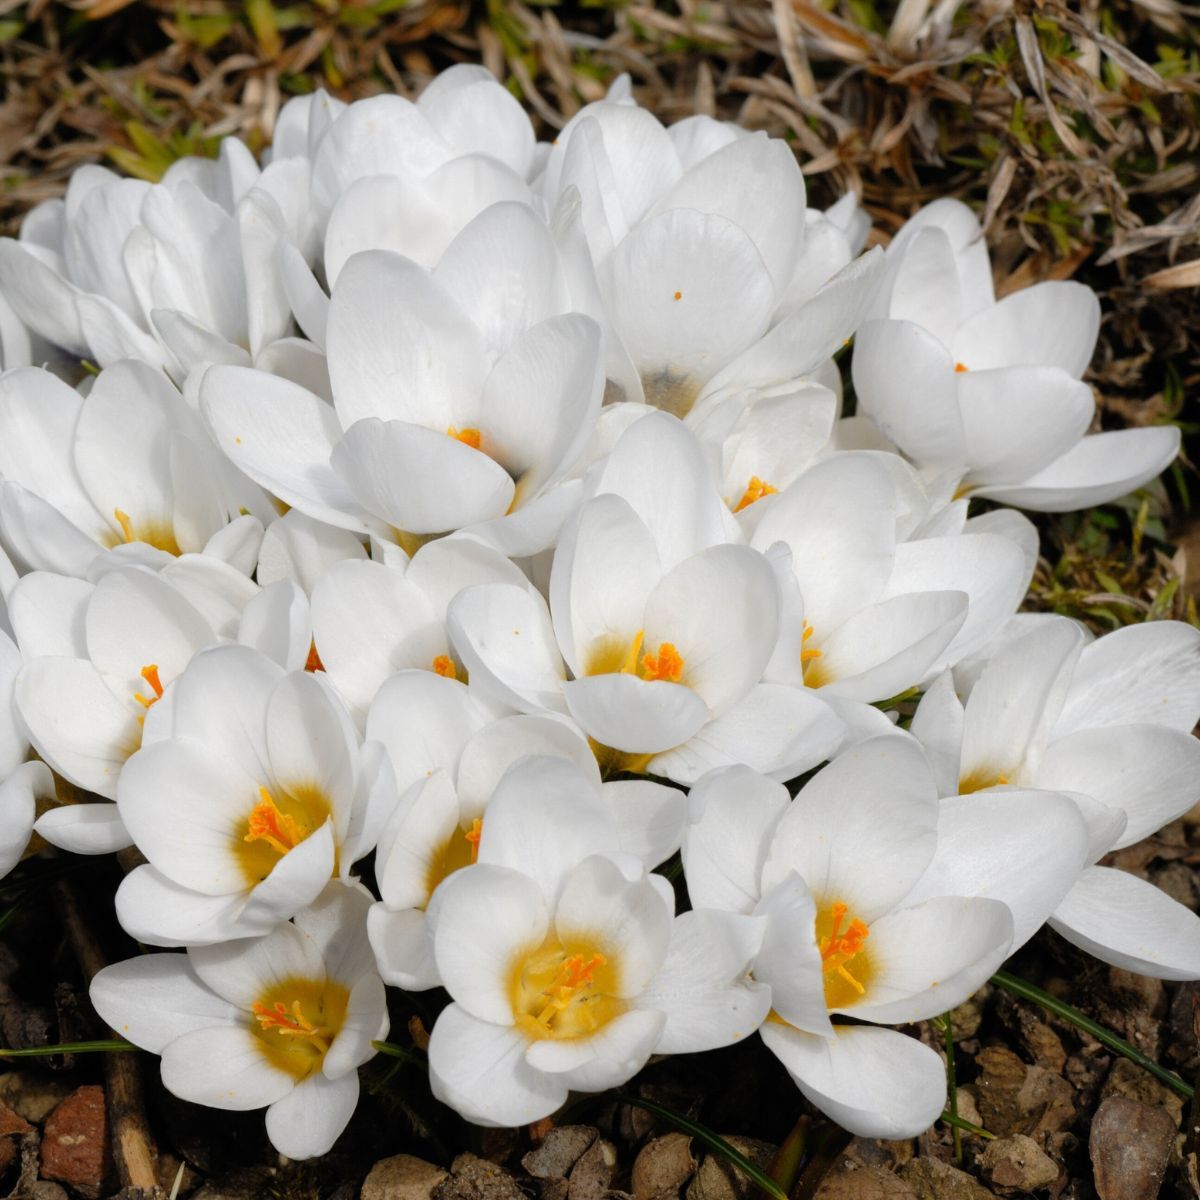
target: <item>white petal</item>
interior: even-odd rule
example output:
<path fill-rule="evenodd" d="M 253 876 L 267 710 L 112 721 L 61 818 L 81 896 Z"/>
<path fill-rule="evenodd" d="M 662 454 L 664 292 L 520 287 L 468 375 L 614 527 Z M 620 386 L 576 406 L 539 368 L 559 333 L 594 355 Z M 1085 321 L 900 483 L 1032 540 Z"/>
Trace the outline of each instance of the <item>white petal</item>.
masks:
<path fill-rule="evenodd" d="M 38 818 L 34 826 L 38 834 L 51 844 L 61 849 L 78 854 L 108 854 L 133 846 L 133 839 L 121 819 L 116 805 L 111 803 L 81 803 L 51 809 Z M 11 785 L 14 777 L 10 777 L 0 788 L 1 792 Z"/>
<path fill-rule="evenodd" d="M 245 1111 L 267 1106 L 287 1095 L 295 1085 L 293 1077 L 268 1062 L 261 1049 L 261 1043 L 246 1025 L 197 1029 L 174 1040 L 164 1048 L 162 1058 L 162 1078 L 166 1089 L 182 1099 L 212 1107 L 235 1111 Z"/>
<path fill-rule="evenodd" d="M 320 1156 L 329 1152 L 349 1122 L 357 1105 L 359 1094 L 359 1079 L 356 1072 L 332 1080 L 321 1074 L 313 1074 L 299 1083 L 286 1095 L 269 1105 L 266 1115 L 267 1136 L 277 1151 L 293 1160 L 301 1160 Z"/>
<path fill-rule="evenodd" d="M 647 681 L 630 674 L 610 673 L 573 680 L 563 684 L 563 695 L 571 715 L 585 733 L 603 746 L 634 754 L 655 754 L 685 743 L 705 725 L 710 715 L 702 698 L 688 687 L 664 681 Z"/>
<path fill-rule="evenodd" d="M 665 1015 L 661 1012 L 634 1009 L 620 1014 L 589 1036 L 566 1039 L 544 1039 L 533 1042 L 526 1053 L 526 1062 L 537 1071 L 543 1072 L 572 1089 L 588 1092 L 603 1091 L 626 1082 L 643 1067 L 654 1052 L 665 1024 Z"/>

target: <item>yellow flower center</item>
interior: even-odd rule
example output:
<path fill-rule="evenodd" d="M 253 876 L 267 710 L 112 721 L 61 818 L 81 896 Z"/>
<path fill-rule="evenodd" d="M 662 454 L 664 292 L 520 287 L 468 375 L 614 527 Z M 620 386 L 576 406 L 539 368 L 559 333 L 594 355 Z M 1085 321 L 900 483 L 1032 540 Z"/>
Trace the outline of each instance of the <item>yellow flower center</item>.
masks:
<path fill-rule="evenodd" d="M 650 653 L 644 645 L 644 631 L 639 630 L 628 646 L 617 639 L 609 639 L 596 648 L 589 657 L 586 674 L 595 675 L 612 673 L 633 674 L 647 681 L 681 682 L 685 661 L 672 642 L 660 642 L 657 653 Z"/>
<path fill-rule="evenodd" d="M 1008 776 L 1003 773 L 993 771 L 987 768 L 978 768 L 959 778 L 959 795 L 965 795 L 972 794 L 992 787 L 1006 785 L 1010 782 Z"/>
<path fill-rule="evenodd" d="M 482 831 L 482 818 L 475 818 L 470 828 L 464 832 L 457 828 L 429 861 L 425 882 L 426 890 L 426 904 L 436 889 L 448 876 L 461 869 L 477 862 Z"/>
<path fill-rule="evenodd" d="M 845 1008 L 857 1002 L 864 994 L 873 974 L 872 963 L 864 947 L 869 937 L 869 927 L 856 917 L 848 920 L 849 910 L 845 903 L 837 901 L 819 908 L 815 922 L 815 933 L 822 961 L 826 1005 L 831 1009 Z"/>
<path fill-rule="evenodd" d="M 302 786 L 279 792 L 277 797 L 265 787 L 258 788 L 259 800 L 235 834 L 234 851 L 249 884 L 253 886 L 267 877 L 281 858 L 305 840 L 329 818 L 331 810 L 329 802 L 320 789 L 312 786 Z"/>
<path fill-rule="evenodd" d="M 519 954 L 511 970 L 510 998 L 516 1025 L 525 1035 L 535 1040 L 547 1038 L 566 1039 L 591 1035 L 623 1011 L 624 1003 L 614 995 L 618 986 L 618 971 L 612 956 L 601 952 L 594 943 L 583 941 L 564 944 L 553 933 L 534 952 Z"/>
<path fill-rule="evenodd" d="M 136 526 L 132 518 L 122 510 L 118 508 L 113 511 L 114 518 L 121 530 L 121 534 L 110 536 L 110 546 L 143 542 L 178 557 L 182 552 L 175 538 L 173 529 L 156 524 Z"/>
<path fill-rule="evenodd" d="M 301 1080 L 320 1069 L 327 1051 L 344 1023 L 349 999 L 349 989 L 333 981 L 302 978 L 288 978 L 278 983 L 251 1005 L 252 1020 L 251 1029 L 263 1054 L 272 1065 Z"/>
<path fill-rule="evenodd" d="M 745 491 L 733 509 L 734 513 L 740 512 L 767 495 L 777 494 L 778 489 L 772 485 L 762 480 L 757 476 L 752 476 Z"/>

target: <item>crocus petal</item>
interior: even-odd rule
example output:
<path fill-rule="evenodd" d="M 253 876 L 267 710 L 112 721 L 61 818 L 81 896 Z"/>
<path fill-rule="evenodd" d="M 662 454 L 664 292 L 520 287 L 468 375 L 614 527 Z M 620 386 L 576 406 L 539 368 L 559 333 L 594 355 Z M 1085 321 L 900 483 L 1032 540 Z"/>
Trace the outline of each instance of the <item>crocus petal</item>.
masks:
<path fill-rule="evenodd" d="M 768 1021 L 760 1031 L 764 1041 L 782 1062 L 803 1094 L 841 1127 L 861 1137 L 893 1139 L 914 1137 L 928 1129 L 942 1112 L 946 1101 L 945 1066 L 938 1054 L 915 1039 L 891 1030 L 867 1026 L 838 1026 L 836 1038 L 828 1039 L 806 1034 L 781 1023 Z"/>
<path fill-rule="evenodd" d="M 1050 926 L 1064 938 L 1100 960 L 1141 975 L 1170 980 L 1194 980 L 1200 977 L 1200 918 L 1147 881 L 1113 868 L 1093 866 L 1084 872 L 1050 919 Z"/>
<path fill-rule="evenodd" d="M 196 975 L 207 988 L 244 1012 L 248 1012 L 262 994 L 296 978 L 317 978 L 323 976 L 324 968 L 320 953 L 314 942 L 293 925 L 284 923 L 265 937 L 244 939 L 189 950 L 189 960 Z"/>
<path fill-rule="evenodd" d="M 906 906 L 934 896 L 980 896 L 1003 901 L 1013 914 L 1014 932 L 1011 953 L 1026 943 L 1060 903 L 1087 862 L 1088 832 L 1081 813 L 1071 798 L 1046 791 L 1006 790 L 946 799 L 941 801 L 938 825 L 938 848 L 929 869 L 905 899 Z"/>
<path fill-rule="evenodd" d="M 478 1021 L 511 1026 L 514 1019 L 510 994 L 511 974 L 518 955 L 538 948 L 548 931 L 550 918 L 542 891 L 533 879 L 506 867 L 480 864 L 451 874 L 440 886 L 429 914 L 433 923 L 434 955 L 443 984 L 462 1009 Z"/>
<path fill-rule="evenodd" d="M 35 831 L 48 842 L 60 849 L 79 854 L 107 854 L 131 847 L 134 843 L 120 816 L 117 806 L 111 803 L 81 803 L 51 809 L 43 814 L 34 824 Z M 11 777 L 0 788 L 0 794 L 14 782 L 15 777 Z M 48 794 L 53 795 L 52 786 Z"/>
<path fill-rule="evenodd" d="M 143 943 L 156 946 L 198 945 L 225 941 L 243 935 L 237 926 L 244 900 L 241 895 L 207 896 L 178 885 L 151 866 L 144 865 L 134 869 L 119 885 L 114 900 L 119 923 L 130 936 Z"/>
<path fill-rule="evenodd" d="M 357 1105 L 360 1087 L 357 1073 L 351 1073 L 332 1080 L 321 1074 L 314 1074 L 298 1083 L 290 1092 L 269 1105 L 266 1115 L 266 1130 L 271 1143 L 279 1153 L 296 1160 L 318 1157 L 329 1152 L 349 1122 Z"/>
<path fill-rule="evenodd" d="M 35 824 L 36 807 L 38 799 L 52 799 L 54 795 L 53 777 L 43 763 L 30 762 L 19 767 L 0 784 L 0 876 L 5 875 L 17 865 L 25 851 Z"/>
<path fill-rule="evenodd" d="M 749 915 L 761 896 L 759 880 L 771 835 L 790 802 L 786 787 L 745 767 L 733 766 L 707 774 L 688 793 L 689 823 L 682 845 L 683 863 L 693 904 L 698 908 L 712 908 Z"/>
<path fill-rule="evenodd" d="M 573 1090 L 600 1091 L 622 1084 L 639 1071 L 655 1051 L 666 1020 L 663 1012 L 634 1009 L 620 1014 L 589 1036 L 566 1039 L 544 1039 L 533 1042 L 526 1053 L 526 1062 L 536 1070 L 545 1073 Z"/>
<path fill-rule="evenodd" d="M 780 822 L 761 877 L 764 890 L 781 880 L 794 869 L 822 902 L 843 901 L 857 918 L 869 924 L 893 907 L 912 888 L 931 861 L 936 847 L 937 793 L 927 761 L 916 742 L 891 734 L 852 747 L 810 780 Z"/>
<path fill-rule="evenodd" d="M 771 990 L 748 975 L 760 947 L 765 922 L 727 912 L 696 910 L 679 916 L 672 925 L 670 946 L 663 966 L 636 1001 L 640 1007 L 660 1010 L 667 1020 L 655 1047 L 657 1053 L 691 1053 L 722 1047 L 744 1039 L 761 1025 L 771 1006 Z"/>
<path fill-rule="evenodd" d="M 1158 426 L 1093 434 L 1083 438 L 1075 446 L 1038 473 L 1018 483 L 987 486 L 972 493 L 1035 512 L 1069 512 L 1110 502 L 1134 491 L 1162 472 L 1178 455 L 1181 439 L 1180 430 L 1174 426 Z"/>
<path fill-rule="evenodd" d="M 1126 725 L 1080 730 L 1050 743 L 1033 773 L 1032 782 L 1041 788 L 1082 792 L 1126 813 L 1129 823 L 1114 850 L 1135 844 L 1188 811 L 1200 796 L 1200 742 L 1189 733 L 1154 725 Z"/>
<path fill-rule="evenodd" d="M 873 974 L 865 995 L 845 1010 L 860 1018 L 879 1023 L 900 1024 L 928 1018 L 958 1005 L 972 995 L 1003 962 L 1013 941 L 1013 914 L 1001 900 L 941 896 L 893 911 L 872 922 L 868 944 Z"/>
<path fill-rule="evenodd" d="M 603 746 L 634 754 L 654 754 L 685 743 L 704 726 L 710 714 L 702 698 L 688 687 L 664 681 L 646 681 L 631 674 L 611 673 L 577 679 L 564 684 L 562 692 L 571 715 L 585 733 Z"/>
<path fill-rule="evenodd" d="M 516 1127 L 551 1114 L 565 1102 L 569 1091 L 567 1084 L 528 1065 L 525 1056 L 529 1043 L 524 1035 L 510 1026 L 491 1023 L 477 1019 L 456 1003 L 442 1010 L 431 1034 L 429 1048 L 430 1083 L 434 1095 L 474 1123 L 494 1127 Z"/>
<path fill-rule="evenodd" d="M 420 991 L 439 986 L 441 981 L 433 955 L 433 944 L 424 910 L 408 909 L 396 912 L 390 911 L 382 904 L 375 904 L 368 913 L 367 928 L 379 972 L 385 982 L 408 991 Z"/>
<path fill-rule="evenodd" d="M 766 893 L 753 912 L 765 924 L 763 944 L 755 964 L 755 974 L 770 990 L 772 1007 L 777 1015 L 800 1030 L 824 1037 L 833 1037 L 833 1030 L 826 1001 L 822 958 L 815 931 L 817 908 L 812 894 L 802 878 L 794 870 Z"/>
<path fill-rule="evenodd" d="M 290 1074 L 272 1065 L 263 1054 L 262 1044 L 246 1025 L 195 1029 L 170 1042 L 162 1051 L 162 1076 L 165 1087 L 176 1096 L 192 1102 L 233 1111 L 247 1111 L 272 1104 L 292 1091 L 296 1081 Z"/>
<path fill-rule="evenodd" d="M 93 979 L 89 989 L 89 999 L 103 1021 L 115 1032 L 151 1053 L 161 1054 L 172 1041 L 198 1028 L 232 1025 L 244 1016 L 236 1007 L 204 986 L 192 970 L 186 954 L 154 954 L 137 957 L 102 968 Z"/>
<path fill-rule="evenodd" d="M 603 797 L 617 824 L 618 842 L 621 851 L 639 858 L 649 870 L 665 861 L 680 848 L 686 819 L 687 797 L 680 790 L 646 780 L 620 780 L 603 784 Z"/>

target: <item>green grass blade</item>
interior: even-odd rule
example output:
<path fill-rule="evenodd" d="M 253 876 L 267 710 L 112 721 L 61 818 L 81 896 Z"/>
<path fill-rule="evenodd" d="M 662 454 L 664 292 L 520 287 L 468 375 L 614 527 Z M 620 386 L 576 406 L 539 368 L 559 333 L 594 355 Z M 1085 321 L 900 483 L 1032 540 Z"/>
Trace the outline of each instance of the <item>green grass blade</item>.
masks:
<path fill-rule="evenodd" d="M 1091 1035 L 1098 1041 L 1142 1067 L 1186 1099 L 1192 1100 L 1195 1089 L 1173 1072 L 1157 1063 L 1111 1031 L 1074 1008 L 1041 989 L 1005 971 L 998 971 L 992 977 L 993 983 L 1019 997 L 1032 1001 Z"/>
<path fill-rule="evenodd" d="M 95 1052 L 121 1052 L 134 1051 L 139 1048 L 132 1043 L 122 1040 L 112 1039 L 67 1043 L 23 1049 L 0 1049 L 0 1058 L 48 1057 L 56 1055 Z"/>
<path fill-rule="evenodd" d="M 711 1150 L 720 1155 L 744 1173 L 763 1191 L 776 1200 L 788 1200 L 787 1194 L 775 1180 L 745 1157 L 723 1138 L 703 1125 L 654 1101 L 623 1093 L 613 1093 L 609 1099 L 637 1107 L 658 1116 L 706 1145 Z"/>
<path fill-rule="evenodd" d="M 960 1131 L 966 1132 L 987 1140 L 994 1140 L 996 1135 L 966 1120 L 947 1110 L 939 1117 L 945 1124 L 950 1125 L 956 1134 Z"/>

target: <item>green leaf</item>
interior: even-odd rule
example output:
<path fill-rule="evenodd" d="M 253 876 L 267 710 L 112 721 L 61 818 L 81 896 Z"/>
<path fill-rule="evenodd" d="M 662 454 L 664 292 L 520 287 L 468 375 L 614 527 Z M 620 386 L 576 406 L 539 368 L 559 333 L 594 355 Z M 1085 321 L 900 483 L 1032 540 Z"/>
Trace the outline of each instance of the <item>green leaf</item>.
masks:
<path fill-rule="evenodd" d="M 138 1047 L 124 1040 L 112 1039 L 69 1043 L 22 1049 L 0 1049 L 0 1058 L 21 1058 L 46 1057 L 56 1055 L 95 1052 L 121 1052 L 136 1051 Z"/>
<path fill-rule="evenodd" d="M 1015 995 L 1038 1004 L 1092 1036 L 1098 1041 L 1142 1067 L 1186 1099 L 1191 1100 L 1194 1095 L 1194 1088 L 1173 1072 L 1163 1067 L 1114 1033 L 1074 1008 L 1034 985 L 1006 971 L 998 971 L 991 977 L 993 983 Z"/>

